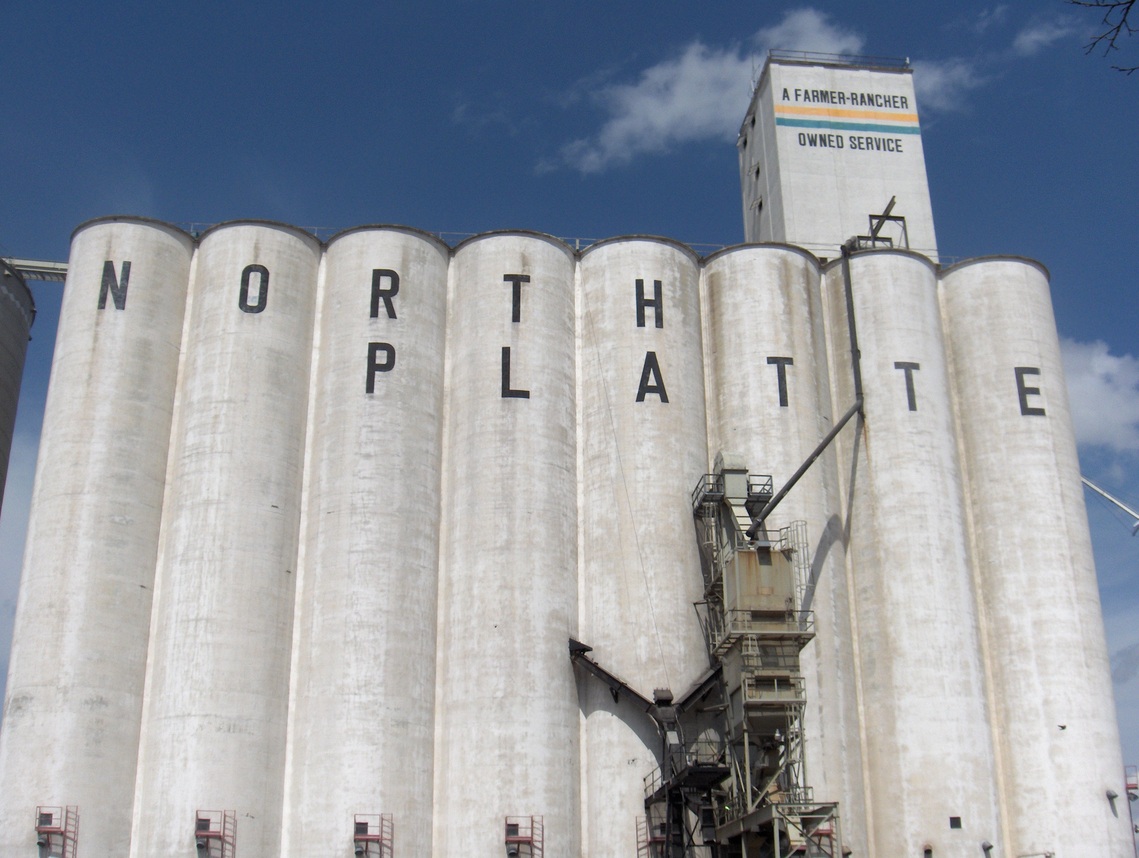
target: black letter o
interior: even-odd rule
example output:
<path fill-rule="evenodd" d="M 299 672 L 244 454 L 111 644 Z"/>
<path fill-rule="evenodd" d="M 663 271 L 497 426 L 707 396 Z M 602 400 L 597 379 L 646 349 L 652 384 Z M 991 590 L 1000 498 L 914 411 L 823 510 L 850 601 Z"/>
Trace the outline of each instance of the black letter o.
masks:
<path fill-rule="evenodd" d="M 258 264 L 250 264 L 243 269 L 241 277 L 241 287 L 239 295 L 239 306 L 242 311 L 248 313 L 259 313 L 266 309 L 269 280 L 269 271 L 265 266 Z M 255 304 L 249 304 L 249 288 L 251 275 L 255 273 L 259 274 L 259 284 L 257 300 Z"/>

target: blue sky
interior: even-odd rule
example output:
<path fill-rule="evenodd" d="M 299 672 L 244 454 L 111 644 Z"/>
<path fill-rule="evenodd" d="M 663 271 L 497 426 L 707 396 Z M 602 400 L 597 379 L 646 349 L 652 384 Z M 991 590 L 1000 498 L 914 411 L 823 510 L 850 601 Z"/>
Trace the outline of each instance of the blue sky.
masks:
<path fill-rule="evenodd" d="M 1052 0 L 1000 3 L 882 2 L 797 4 L 773 2 L 446 2 L 207 3 L 127 2 L 76 3 L 12 0 L 5 5 L 5 45 L 1 52 L 0 255 L 65 261 L 72 229 L 87 218 L 132 213 L 184 224 L 260 217 L 330 231 L 363 223 L 394 222 L 453 234 L 522 227 L 577 239 L 652 232 L 699 245 L 731 245 L 743 239 L 734 139 L 765 49 L 772 47 L 908 57 L 913 61 L 939 247 L 944 258 L 1009 253 L 1036 258 L 1049 267 L 1085 474 L 1136 506 L 1139 496 L 1139 286 L 1132 257 L 1139 244 L 1139 75 L 1123 76 L 1111 64 L 1139 64 L 1139 36 L 1108 59 L 1082 50 L 1099 23 L 1095 13 Z M 1139 763 L 1139 541 L 1113 509 L 1090 496 L 1088 502 L 1127 762 Z M 5 671 L 30 488 L 60 297 L 59 285 L 35 283 L 38 316 L 30 348 L 0 529 L 0 665 Z"/>

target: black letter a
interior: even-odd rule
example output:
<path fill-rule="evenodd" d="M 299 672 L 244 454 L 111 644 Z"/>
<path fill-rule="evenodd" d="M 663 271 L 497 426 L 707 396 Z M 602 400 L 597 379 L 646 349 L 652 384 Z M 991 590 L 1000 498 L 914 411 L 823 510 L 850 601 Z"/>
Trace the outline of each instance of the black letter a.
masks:
<path fill-rule="evenodd" d="M 655 352 L 649 351 L 646 355 L 637 395 L 636 402 L 643 402 L 646 395 L 652 393 L 658 395 L 662 403 L 667 404 L 669 401 Z M 650 378 L 655 379 L 654 383 L 650 383 Z"/>

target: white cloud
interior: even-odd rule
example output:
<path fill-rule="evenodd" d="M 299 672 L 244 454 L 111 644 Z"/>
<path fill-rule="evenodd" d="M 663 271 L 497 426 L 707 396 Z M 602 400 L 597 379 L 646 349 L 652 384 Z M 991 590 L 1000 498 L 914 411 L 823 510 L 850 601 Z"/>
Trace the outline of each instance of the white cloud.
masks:
<path fill-rule="evenodd" d="M 1073 22 L 1067 20 L 1057 19 L 1046 21 L 1035 21 L 1030 23 L 1019 32 L 1014 39 L 1012 47 L 1014 52 L 1017 56 L 1026 57 L 1032 56 L 1061 39 L 1075 32 L 1076 28 Z"/>
<path fill-rule="evenodd" d="M 920 107 L 926 110 L 946 112 L 963 110 L 966 106 L 966 95 L 986 83 L 986 79 L 971 61 L 959 58 L 952 58 L 944 61 L 913 61 L 915 93 Z"/>
<path fill-rule="evenodd" d="M 992 26 L 1001 24 L 1007 16 L 1008 10 L 1007 4 L 999 4 L 991 9 L 983 10 L 977 15 L 976 19 L 972 22 L 971 27 L 976 33 L 982 34 Z"/>
<path fill-rule="evenodd" d="M 459 102 L 452 112 L 452 122 L 475 134 L 482 134 L 492 130 L 495 134 L 513 137 L 519 133 L 520 121 L 513 118 L 501 104 L 497 93 L 493 102 L 477 105 L 467 100 Z"/>
<path fill-rule="evenodd" d="M 809 8 L 788 12 L 779 24 L 759 30 L 752 39 L 763 54 L 770 49 L 814 52 L 836 54 L 857 54 L 863 52 L 865 41 L 861 35 L 840 28 L 831 23 L 826 15 L 813 9 Z"/>
<path fill-rule="evenodd" d="M 1110 354 L 1107 345 L 1101 341 L 1086 343 L 1063 339 L 1061 345 L 1076 437 L 1079 444 L 1103 447 L 1118 453 L 1139 453 L 1139 359 L 1129 354 L 1118 356 Z"/>
<path fill-rule="evenodd" d="M 1120 606 L 1118 601 L 1110 604 L 1105 597 L 1104 609 L 1105 630 L 1110 650 L 1110 662 L 1117 717 L 1119 725 L 1125 761 L 1129 763 L 1139 762 L 1139 632 L 1139 605 L 1131 604 Z M 1097 555 L 1097 565 L 1103 567 Z"/>
<path fill-rule="evenodd" d="M 1111 666 L 1114 684 L 1123 685 L 1139 675 L 1139 642 L 1121 649 L 1111 655 Z"/>
<path fill-rule="evenodd" d="M 583 173 L 596 173 L 614 165 L 627 163 L 639 154 L 664 152 L 676 144 L 709 139 L 734 140 L 742 108 L 750 94 L 754 72 L 762 63 L 762 55 L 770 48 L 832 53 L 859 52 L 863 45 L 862 37 L 834 26 L 825 15 L 811 9 L 789 12 L 777 25 L 759 30 L 752 38 L 755 52 L 740 47 L 714 48 L 697 41 L 686 46 L 678 57 L 667 59 L 643 71 L 635 83 L 606 85 L 593 94 L 608 116 L 597 133 L 565 145 L 555 162 L 545 162 L 541 168 L 569 165 Z"/>
<path fill-rule="evenodd" d="M 927 110 L 942 112 L 960 111 L 966 108 L 969 94 L 988 83 L 1011 60 L 1032 57 L 1075 31 L 1074 23 L 1066 18 L 1031 21 L 1016 34 L 1008 48 L 980 52 L 973 58 L 955 57 L 931 61 L 917 61 L 913 63 L 916 94 L 920 106 Z M 1008 6 L 1000 5 L 990 10 L 982 12 L 971 25 L 979 36 L 1002 24 L 1007 16 Z"/>
<path fill-rule="evenodd" d="M 748 98 L 753 59 L 734 50 L 711 49 L 696 41 L 687 47 L 679 58 L 667 60 L 644 71 L 636 83 L 612 85 L 595 94 L 610 116 L 594 136 L 573 141 L 562 149 L 560 160 L 584 173 L 598 172 L 611 165 L 627 163 L 637 154 L 666 151 L 672 144 L 705 139 L 734 139 L 742 103 Z"/>

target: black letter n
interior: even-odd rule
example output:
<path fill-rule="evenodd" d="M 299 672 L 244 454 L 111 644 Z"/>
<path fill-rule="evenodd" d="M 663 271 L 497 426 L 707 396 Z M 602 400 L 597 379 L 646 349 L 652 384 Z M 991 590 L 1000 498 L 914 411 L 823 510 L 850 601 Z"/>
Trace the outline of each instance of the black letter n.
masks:
<path fill-rule="evenodd" d="M 104 264 L 98 305 L 98 309 L 105 309 L 108 292 L 110 292 L 115 308 L 119 310 L 125 310 L 131 262 L 126 260 L 122 263 L 120 276 L 116 279 L 113 262 L 107 259 Z"/>

